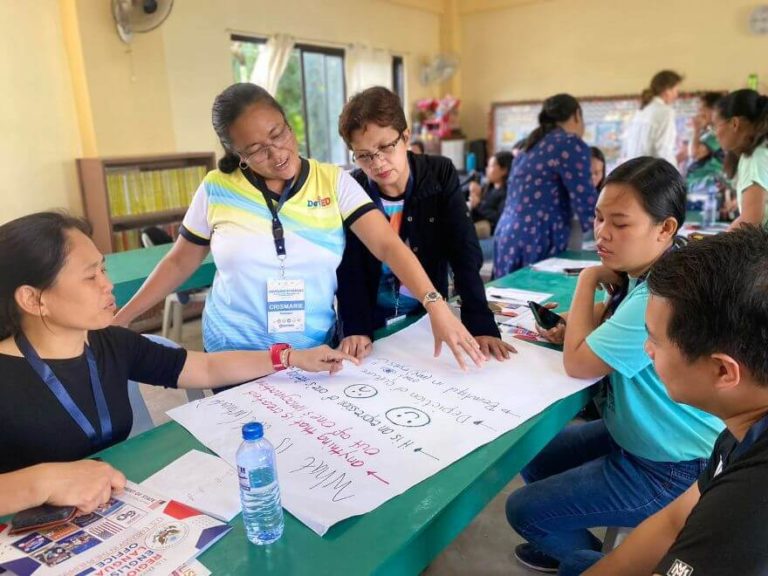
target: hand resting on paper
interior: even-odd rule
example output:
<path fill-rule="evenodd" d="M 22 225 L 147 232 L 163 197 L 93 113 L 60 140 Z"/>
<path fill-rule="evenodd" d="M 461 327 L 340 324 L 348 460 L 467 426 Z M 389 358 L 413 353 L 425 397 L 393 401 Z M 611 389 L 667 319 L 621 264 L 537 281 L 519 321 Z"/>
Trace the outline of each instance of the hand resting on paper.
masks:
<path fill-rule="evenodd" d="M 289 366 L 293 366 L 309 372 L 320 372 L 327 371 L 331 374 L 337 373 L 342 369 L 344 359 L 357 365 L 361 362 L 356 357 L 344 352 L 340 350 L 335 350 L 325 345 L 313 348 L 307 349 L 291 349 L 287 361 Z"/>
<path fill-rule="evenodd" d="M 71 462 L 39 464 L 0 475 L 0 515 L 9 514 L 44 504 L 63 506 L 75 506 L 81 514 L 90 513 L 100 505 L 108 501 L 112 494 L 121 492 L 125 485 L 126 480 L 123 474 L 106 463 L 90 460 L 82 460 Z"/>
<path fill-rule="evenodd" d="M 361 360 L 368 356 L 372 351 L 372 341 L 368 336 L 362 335 L 354 335 L 343 338 L 338 348 L 342 352 L 353 356 L 360 360 Z"/>
<path fill-rule="evenodd" d="M 480 346 L 480 352 L 487 358 L 493 357 L 498 361 L 503 361 L 510 358 L 510 353 L 517 353 L 517 350 L 511 345 L 505 342 L 501 338 L 490 336 L 479 336 L 475 338 Z"/>

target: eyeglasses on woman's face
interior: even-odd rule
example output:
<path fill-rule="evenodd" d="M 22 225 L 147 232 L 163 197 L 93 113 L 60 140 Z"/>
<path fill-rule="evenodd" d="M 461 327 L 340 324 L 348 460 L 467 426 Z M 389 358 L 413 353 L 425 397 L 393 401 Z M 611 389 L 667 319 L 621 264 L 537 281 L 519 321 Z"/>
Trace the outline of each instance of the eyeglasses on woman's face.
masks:
<path fill-rule="evenodd" d="M 255 165 L 261 164 L 267 160 L 271 149 L 273 148 L 284 149 L 290 140 L 290 136 L 292 132 L 290 126 L 285 122 L 283 126 L 267 143 L 255 143 L 246 150 L 239 152 L 240 157 L 245 163 Z"/>
<path fill-rule="evenodd" d="M 400 141 L 402 140 L 403 135 L 401 132 L 394 141 L 384 144 L 378 147 L 377 151 L 373 152 L 353 152 L 353 160 L 361 166 L 369 167 L 378 159 L 390 159 L 394 154 Z"/>

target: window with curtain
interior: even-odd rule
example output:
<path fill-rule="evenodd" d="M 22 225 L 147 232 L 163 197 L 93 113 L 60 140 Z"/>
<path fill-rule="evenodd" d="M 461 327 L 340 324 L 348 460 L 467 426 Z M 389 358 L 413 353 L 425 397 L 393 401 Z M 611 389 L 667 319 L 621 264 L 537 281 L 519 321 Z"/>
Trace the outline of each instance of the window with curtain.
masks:
<path fill-rule="evenodd" d="M 280 79 L 275 97 L 284 108 L 298 141 L 301 154 L 325 162 L 346 164 L 348 160 L 347 150 L 337 131 L 338 119 L 345 101 L 344 50 L 297 44 L 293 50 L 285 71 Z M 240 36 L 232 36 L 232 59 L 233 75 L 236 82 L 248 82 L 265 40 Z"/>

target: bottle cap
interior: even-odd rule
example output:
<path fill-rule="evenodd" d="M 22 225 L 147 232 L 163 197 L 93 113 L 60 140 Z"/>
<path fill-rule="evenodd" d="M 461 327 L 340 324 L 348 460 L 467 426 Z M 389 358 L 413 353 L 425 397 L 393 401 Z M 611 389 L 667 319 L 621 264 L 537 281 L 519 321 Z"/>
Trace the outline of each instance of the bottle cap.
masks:
<path fill-rule="evenodd" d="M 242 436 L 244 440 L 257 440 L 263 437 L 263 427 L 262 423 L 258 422 L 251 422 L 246 424 L 242 428 Z"/>

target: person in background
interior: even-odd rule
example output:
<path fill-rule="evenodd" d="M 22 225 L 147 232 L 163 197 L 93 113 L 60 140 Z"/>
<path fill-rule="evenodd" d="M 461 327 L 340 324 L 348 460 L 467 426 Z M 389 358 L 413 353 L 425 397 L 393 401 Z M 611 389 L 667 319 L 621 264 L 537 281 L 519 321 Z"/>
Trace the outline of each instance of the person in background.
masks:
<path fill-rule="evenodd" d="M 409 150 L 414 154 L 421 155 L 425 154 L 425 148 L 424 143 L 420 140 L 412 140 L 409 146 Z"/>
<path fill-rule="evenodd" d="M 606 179 L 606 160 L 603 152 L 597 146 L 592 146 L 590 149 L 590 173 L 592 183 L 598 193 L 601 191 Z"/>
<path fill-rule="evenodd" d="M 137 292 L 115 317 L 116 324 L 125 326 L 137 316 L 164 299 L 195 272 L 210 251 L 218 270 L 203 313 L 203 338 L 206 351 L 239 350 L 267 350 L 276 345 L 289 344 L 295 348 L 308 348 L 322 344 L 335 344 L 338 326 L 334 303 L 337 285 L 336 271 L 342 259 L 348 230 L 377 257 L 386 263 L 429 314 L 437 352 L 445 342 L 462 368 L 466 368 L 465 353 L 479 367 L 484 360 L 478 343 L 453 314 L 442 296 L 435 288 L 412 251 L 404 244 L 359 184 L 340 167 L 300 157 L 295 136 L 279 103 L 262 87 L 248 83 L 236 83 L 217 96 L 212 107 L 213 127 L 226 154 L 218 162 L 219 169 L 209 173 L 200 185 L 185 216 L 177 241 Z M 290 298 L 293 302 L 290 313 L 274 306 Z"/>
<path fill-rule="evenodd" d="M 622 158 L 626 160 L 641 156 L 649 156 L 665 159 L 673 165 L 677 167 L 677 157 L 676 152 L 677 140 L 676 115 L 673 106 L 678 97 L 679 87 L 683 79 L 682 75 L 670 70 L 663 70 L 654 75 L 648 88 L 643 91 L 641 97 L 641 108 L 631 121 L 622 143 Z"/>
<path fill-rule="evenodd" d="M 698 144 L 693 150 L 693 162 L 686 168 L 686 181 L 689 193 L 701 192 L 705 193 L 710 186 L 718 189 L 718 195 L 725 187 L 721 185 L 724 177 L 723 158 L 722 150 L 714 133 L 708 132 L 698 139 Z M 726 202 L 724 197 L 720 204 L 721 206 Z"/>
<path fill-rule="evenodd" d="M 648 330 L 647 351 L 672 400 L 715 414 L 726 423 L 726 428 L 718 437 L 705 470 L 686 492 L 638 526 L 620 545 L 588 571 L 582 571 L 602 556 L 599 552 L 581 552 L 564 566 L 562 572 L 592 576 L 632 576 L 669 575 L 692 576 L 764 576 L 768 571 L 768 523 L 764 522 L 768 514 L 768 409 L 768 308 L 768 231 L 748 224 L 732 232 L 697 241 L 659 260 L 648 280 L 650 296 L 646 314 Z"/>
<path fill-rule="evenodd" d="M 768 97 L 750 89 L 742 89 L 730 93 L 718 101 L 713 117 L 715 134 L 722 148 L 738 157 L 735 179 L 735 186 L 739 216 L 731 225 L 731 230 L 744 223 L 760 225 L 768 224 L 768 210 L 766 206 L 768 199 Z"/>
<path fill-rule="evenodd" d="M 697 151 L 699 144 L 708 138 L 714 136 L 713 127 L 713 116 L 717 104 L 724 94 L 720 92 L 709 91 L 699 95 L 699 110 L 692 120 L 692 138 L 690 144 L 690 157 L 695 160 Z M 724 155 L 724 152 L 720 147 L 715 153 L 718 160 L 722 163 Z"/>
<path fill-rule="evenodd" d="M 49 211 L 19 218 L 0 226 L 0 389 L 4 392 L 0 408 L 0 515 L 46 503 L 77 506 L 85 513 L 108 499 L 111 491 L 123 488 L 126 478 L 105 464 L 81 461 L 97 452 L 127 439 L 134 421 L 128 395 L 128 380 L 175 388 L 213 388 L 252 380 L 292 365 L 310 371 L 339 371 L 342 359 L 358 363 L 353 357 L 325 346 L 301 350 L 285 349 L 266 351 L 203 353 L 163 346 L 122 327 L 110 326 L 115 312 L 115 300 L 102 256 L 90 238 L 90 227 L 85 221 Z"/>
<path fill-rule="evenodd" d="M 339 118 L 339 133 L 352 153 L 358 168 L 351 175 L 378 207 L 377 214 L 387 218 L 390 229 L 406 242 L 439 291 L 448 296 L 448 265 L 452 269 L 456 291 L 461 299 L 461 321 L 477 341 L 484 356 L 505 360 L 514 349 L 502 341 L 493 314 L 489 309 L 479 271 L 482 264 L 481 250 L 459 184 L 457 172 L 449 159 L 436 155 L 416 155 L 405 150 L 409 131 L 399 97 L 385 87 L 372 87 L 353 96 L 344 107 Z M 361 358 L 371 352 L 373 331 L 405 317 L 423 313 L 422 304 L 364 244 L 348 232 L 346 248 L 338 271 L 338 310 L 343 336 L 340 349 Z"/>
<path fill-rule="evenodd" d="M 520 472 L 528 484 L 510 495 L 507 501 L 507 519 L 514 529 L 528 541 L 515 549 L 516 558 L 524 565 L 543 571 L 556 572 L 559 565 L 581 550 L 599 551 L 603 545 L 588 529 L 601 526 L 634 527 L 683 493 L 700 475 L 723 424 L 714 416 L 671 400 L 644 348 L 647 335 L 645 327 L 648 286 L 655 262 L 680 245 L 675 235 L 685 221 L 686 186 L 681 174 L 666 160 L 642 156 L 620 165 L 608 176 L 595 208 L 595 237 L 601 265 L 582 270 L 565 323 L 540 333 L 552 343 L 563 343 L 563 367 L 572 378 L 608 378 L 597 401 L 603 419 L 567 426 Z M 594 304 L 600 286 L 607 287 L 607 300 Z"/>
<path fill-rule="evenodd" d="M 469 183 L 469 199 L 470 215 L 475 227 L 476 232 L 479 239 L 488 238 L 494 234 L 495 228 L 504 206 L 507 192 L 507 182 L 513 160 L 512 152 L 507 151 L 499 151 L 489 158 L 485 171 L 486 181 L 482 186 L 474 180 Z"/>
<path fill-rule="evenodd" d="M 590 174 L 590 147 L 582 140 L 584 125 L 581 107 L 573 95 L 559 94 L 546 99 L 539 115 L 539 126 L 529 135 L 524 148 L 513 162 L 505 206 L 495 231 L 494 277 L 499 277 L 563 251 L 568 245 L 573 215 L 578 217 L 582 233 L 591 229 L 597 195 Z"/>

